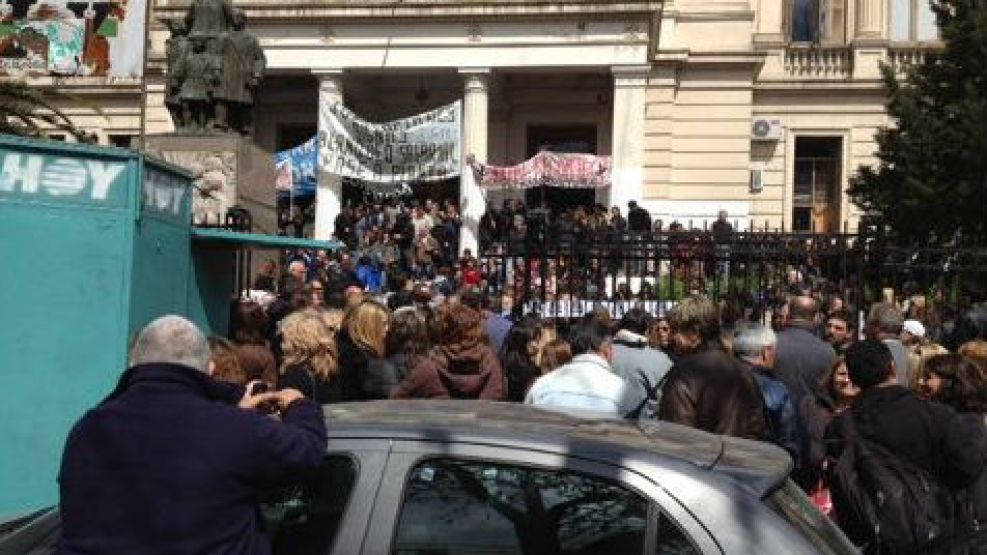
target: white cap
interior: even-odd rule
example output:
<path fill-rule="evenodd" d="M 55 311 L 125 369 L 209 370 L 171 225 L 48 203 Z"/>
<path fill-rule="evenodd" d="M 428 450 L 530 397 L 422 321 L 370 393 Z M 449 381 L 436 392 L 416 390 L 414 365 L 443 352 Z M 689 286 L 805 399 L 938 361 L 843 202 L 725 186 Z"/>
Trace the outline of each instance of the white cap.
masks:
<path fill-rule="evenodd" d="M 904 321 L 903 330 L 918 338 L 924 338 L 926 331 L 924 326 L 921 322 L 917 320 L 910 319 Z"/>

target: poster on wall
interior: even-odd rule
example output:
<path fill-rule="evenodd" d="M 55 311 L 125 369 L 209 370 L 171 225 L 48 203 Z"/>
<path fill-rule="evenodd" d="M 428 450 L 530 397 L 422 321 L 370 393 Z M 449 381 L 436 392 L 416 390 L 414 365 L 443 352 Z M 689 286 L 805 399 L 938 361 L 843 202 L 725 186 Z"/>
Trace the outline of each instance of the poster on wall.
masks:
<path fill-rule="evenodd" d="M 146 0 L 94 0 L 80 3 L 48 0 L 9 0 L 0 6 L 0 76 L 102 76 L 118 78 L 141 76 L 143 66 L 144 32 Z"/>
<path fill-rule="evenodd" d="M 321 106 L 320 115 L 319 162 L 322 171 L 371 183 L 396 185 L 401 183 L 421 181 L 436 181 L 457 177 L 460 173 L 461 101 L 452 103 L 418 115 L 382 123 L 369 122 L 358 117 L 339 102 Z"/>

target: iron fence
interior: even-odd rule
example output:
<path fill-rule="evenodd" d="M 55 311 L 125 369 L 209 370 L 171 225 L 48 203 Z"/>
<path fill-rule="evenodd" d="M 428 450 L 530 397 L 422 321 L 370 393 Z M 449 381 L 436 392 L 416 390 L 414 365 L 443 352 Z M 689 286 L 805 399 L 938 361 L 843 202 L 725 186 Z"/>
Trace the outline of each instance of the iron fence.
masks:
<path fill-rule="evenodd" d="M 705 230 L 636 233 L 607 231 L 594 232 L 535 230 L 521 235 L 515 234 L 482 244 L 480 262 L 487 275 L 490 293 L 508 294 L 522 311 L 552 318 L 570 318 L 604 306 L 618 319 L 629 307 L 643 306 L 659 314 L 680 298 L 697 293 L 707 295 L 738 319 L 766 319 L 787 295 L 810 292 L 842 299 L 851 311 L 894 295 L 897 299 L 915 294 L 926 295 L 932 305 L 944 310 L 950 306 L 961 307 L 987 298 L 987 248 L 893 244 L 882 235 L 871 231 L 820 233 L 752 229 L 719 235 Z"/>

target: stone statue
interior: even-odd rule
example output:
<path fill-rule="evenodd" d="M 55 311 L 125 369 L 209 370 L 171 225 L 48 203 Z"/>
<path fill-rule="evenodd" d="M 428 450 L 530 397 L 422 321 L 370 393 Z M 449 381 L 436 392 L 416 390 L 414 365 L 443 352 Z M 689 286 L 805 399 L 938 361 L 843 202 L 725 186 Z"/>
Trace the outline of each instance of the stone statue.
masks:
<path fill-rule="evenodd" d="M 206 36 L 213 39 L 212 43 L 232 27 L 233 19 L 233 8 L 230 0 L 193 0 L 185 16 L 185 21 L 189 36 L 195 35 Z"/>
<path fill-rule="evenodd" d="M 169 30 L 170 36 L 166 42 L 166 60 L 171 74 L 178 65 L 180 61 L 185 59 L 190 50 L 190 46 L 184 19 L 166 19 L 164 23 Z M 185 128 L 185 122 L 181 105 L 179 98 L 180 82 L 176 82 L 173 75 L 169 75 L 166 87 L 164 104 L 170 113 L 176 128 Z"/>
<path fill-rule="evenodd" d="M 178 97 L 182 110 L 182 119 L 185 129 L 193 131 L 208 131 L 213 125 L 209 108 L 212 104 L 214 91 L 219 84 L 221 68 L 217 57 L 207 50 L 207 36 L 193 35 L 188 38 L 191 43 L 191 50 L 177 65 L 171 75 L 169 85 L 178 88 Z"/>
<path fill-rule="evenodd" d="M 245 30 L 245 17 L 242 10 L 235 10 L 229 0 L 193 0 L 183 21 L 165 21 L 171 34 L 166 44 L 168 75 L 165 103 L 171 113 L 177 132 L 234 132 L 246 135 L 252 134 L 252 110 L 256 93 L 266 66 L 266 59 L 258 40 Z"/>
<path fill-rule="evenodd" d="M 252 35 L 244 30 L 245 16 L 243 10 L 235 9 L 233 17 L 233 30 L 224 36 L 220 50 L 225 78 L 216 93 L 216 123 L 221 128 L 233 129 L 248 135 L 252 134 L 252 109 L 254 101 L 254 94 L 261 81 L 266 65 L 266 58 L 258 40 Z"/>

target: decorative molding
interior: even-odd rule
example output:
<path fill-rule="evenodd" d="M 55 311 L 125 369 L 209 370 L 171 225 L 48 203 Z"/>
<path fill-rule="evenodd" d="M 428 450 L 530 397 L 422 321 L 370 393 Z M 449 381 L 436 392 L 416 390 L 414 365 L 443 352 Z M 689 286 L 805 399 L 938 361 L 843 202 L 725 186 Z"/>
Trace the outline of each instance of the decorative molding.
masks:
<path fill-rule="evenodd" d="M 334 27 L 330 25 L 323 26 L 320 34 L 322 42 L 327 45 L 335 43 L 336 36 Z"/>
<path fill-rule="evenodd" d="M 636 42 L 642 40 L 643 38 L 641 31 L 641 23 L 637 21 L 631 21 L 624 24 L 624 35 L 623 40 L 626 42 Z"/>
<path fill-rule="evenodd" d="M 246 0 L 236 2 L 237 7 L 244 9 L 249 21 L 311 19 L 355 20 L 364 19 L 378 22 L 384 19 L 442 19 L 449 20 L 482 17 L 500 20 L 505 17 L 542 17 L 557 18 L 560 12 L 558 2 L 520 2 L 509 0 L 491 0 L 483 2 L 464 2 L 460 0 L 401 2 L 369 2 L 365 0 L 334 0 L 330 3 L 323 0 Z M 662 10 L 662 2 L 639 0 L 608 1 L 604 0 L 585 0 L 577 2 L 568 2 L 563 5 L 565 15 L 624 15 L 656 13 Z M 183 1 L 164 4 L 159 2 L 154 9 L 157 16 L 183 15 L 190 3 Z"/>
<path fill-rule="evenodd" d="M 483 30 L 480 24 L 476 23 L 470 23 L 466 28 L 467 41 L 476 43 L 481 41 L 483 37 Z"/>
<path fill-rule="evenodd" d="M 647 86 L 651 69 L 651 65 L 633 65 L 629 66 L 612 66 L 611 70 L 614 80 L 614 88 L 643 88 Z"/>

